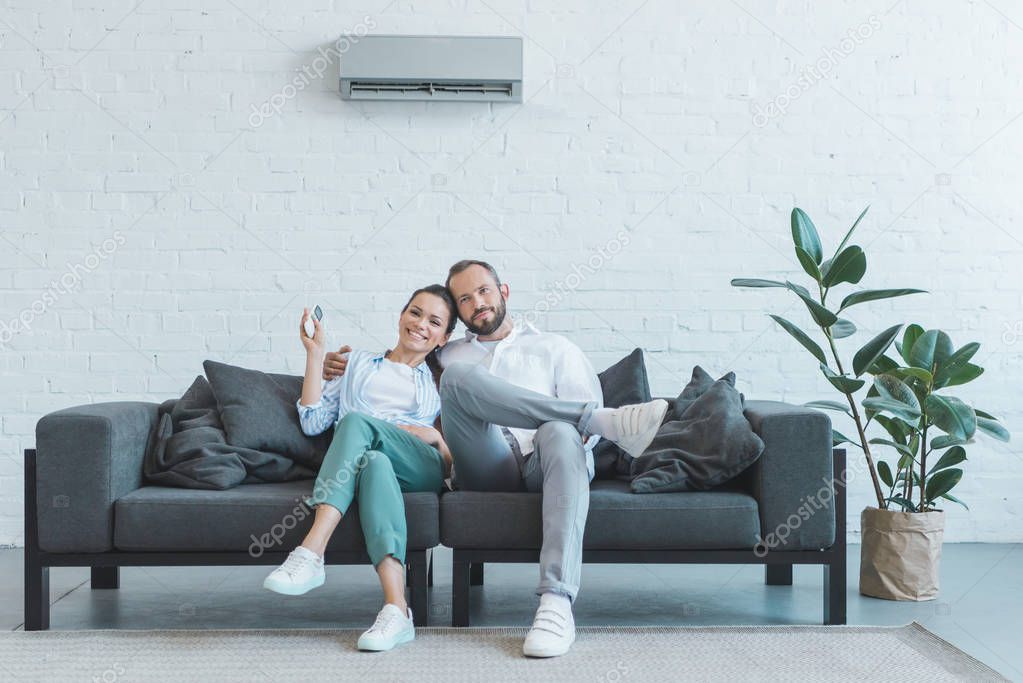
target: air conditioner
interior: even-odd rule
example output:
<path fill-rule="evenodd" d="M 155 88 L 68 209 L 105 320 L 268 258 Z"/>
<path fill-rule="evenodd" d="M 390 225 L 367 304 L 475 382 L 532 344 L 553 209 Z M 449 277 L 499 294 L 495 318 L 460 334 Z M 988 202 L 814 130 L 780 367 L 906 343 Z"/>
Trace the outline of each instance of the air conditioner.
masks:
<path fill-rule="evenodd" d="M 478 102 L 522 102 L 522 39 L 517 37 L 437 36 L 373 35 L 348 37 L 348 48 L 340 57 L 340 91 L 342 99 L 359 100 L 461 101 Z"/>

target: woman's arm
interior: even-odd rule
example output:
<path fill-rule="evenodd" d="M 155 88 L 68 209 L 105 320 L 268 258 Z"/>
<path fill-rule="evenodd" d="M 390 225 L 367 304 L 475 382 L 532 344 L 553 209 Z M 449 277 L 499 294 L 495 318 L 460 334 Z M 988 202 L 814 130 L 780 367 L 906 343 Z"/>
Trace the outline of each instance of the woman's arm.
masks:
<path fill-rule="evenodd" d="M 435 428 L 416 425 L 398 424 L 396 426 L 403 430 L 408 432 L 438 450 L 442 457 L 445 463 L 445 472 L 446 476 L 450 472 L 452 461 L 452 455 L 440 431 Z"/>
<path fill-rule="evenodd" d="M 300 401 L 303 406 L 309 406 L 318 402 L 322 394 L 322 383 L 320 379 L 324 359 L 326 352 L 326 335 L 319 321 L 313 315 L 311 319 L 315 329 L 315 336 L 311 339 L 305 334 L 304 327 L 306 320 L 310 318 L 308 308 L 304 308 L 299 330 L 300 339 L 306 351 L 306 362 L 302 393 Z"/>
<path fill-rule="evenodd" d="M 299 334 L 307 355 L 303 383 L 302 393 L 296 405 L 298 412 L 301 429 L 307 435 L 312 436 L 322 433 L 331 427 L 338 419 L 341 385 L 343 377 L 332 380 L 323 387 L 320 377 L 326 345 L 325 333 L 318 320 L 312 318 L 315 330 L 312 340 L 304 334 L 303 325 L 309 314 L 308 309 L 304 309 Z"/>

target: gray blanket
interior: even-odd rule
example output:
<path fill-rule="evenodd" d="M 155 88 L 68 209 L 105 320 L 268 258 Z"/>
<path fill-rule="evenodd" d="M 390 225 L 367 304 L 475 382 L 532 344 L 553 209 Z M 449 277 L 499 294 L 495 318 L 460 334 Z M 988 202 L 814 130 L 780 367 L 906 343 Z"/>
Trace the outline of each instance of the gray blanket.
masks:
<path fill-rule="evenodd" d="M 636 493 L 706 490 L 727 482 L 751 465 L 762 453 L 764 444 L 743 415 L 743 397 L 735 388 L 735 376 L 732 372 L 716 381 L 697 365 L 690 382 L 677 399 L 651 444 L 641 456 L 630 462 L 631 490 Z"/>
<path fill-rule="evenodd" d="M 226 489 L 245 483 L 278 482 L 314 477 L 317 473 L 281 454 L 228 445 L 220 418 L 216 399 L 206 377 L 198 376 L 181 398 L 166 401 L 159 407 L 159 420 L 144 458 L 144 476 L 150 484 L 200 489 Z"/>

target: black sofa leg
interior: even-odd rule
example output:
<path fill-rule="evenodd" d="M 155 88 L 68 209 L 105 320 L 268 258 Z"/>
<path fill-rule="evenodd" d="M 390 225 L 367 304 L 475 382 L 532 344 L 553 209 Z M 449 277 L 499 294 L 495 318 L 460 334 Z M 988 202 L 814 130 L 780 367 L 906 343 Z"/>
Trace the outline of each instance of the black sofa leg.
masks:
<path fill-rule="evenodd" d="M 50 626 L 49 620 L 50 612 L 49 567 L 40 566 L 33 560 L 26 556 L 25 569 L 24 621 L 24 631 L 31 631 L 48 630 Z"/>
<path fill-rule="evenodd" d="M 480 562 L 478 563 L 471 563 L 469 571 L 470 573 L 470 586 L 479 586 L 484 585 L 484 563 Z"/>
<path fill-rule="evenodd" d="M 844 561 L 837 561 L 823 566 L 824 578 L 824 625 L 845 625 L 847 621 L 846 588 L 846 566 Z"/>
<path fill-rule="evenodd" d="M 408 574 L 411 594 L 410 607 L 413 613 L 413 619 L 415 626 L 428 626 L 429 616 L 428 563 L 426 551 L 417 551 L 409 554 L 408 563 Z"/>
<path fill-rule="evenodd" d="M 100 567 L 94 566 L 91 569 L 91 579 L 90 583 L 92 589 L 119 589 L 119 567 L 115 566 L 104 566 Z"/>
<path fill-rule="evenodd" d="M 845 476 L 846 458 L 846 449 L 834 449 L 833 454 L 834 476 L 834 503 L 836 519 L 835 542 L 830 551 L 830 562 L 823 567 L 824 605 L 823 615 L 825 625 L 845 625 L 847 621 L 847 584 L 846 502 L 846 480 Z"/>
<path fill-rule="evenodd" d="M 768 585 L 783 585 L 788 586 L 793 584 L 793 564 L 767 564 L 765 567 L 765 583 Z"/>
<path fill-rule="evenodd" d="M 457 549 L 452 552 L 453 557 L 452 564 L 452 617 L 451 626 L 456 627 L 464 627 L 470 624 L 469 609 L 470 577 L 470 561 L 462 559 L 461 552 Z"/>
<path fill-rule="evenodd" d="M 25 536 L 24 559 L 24 631 L 48 630 L 50 626 L 50 601 L 49 568 L 40 562 L 37 518 L 36 473 L 36 449 L 25 449 L 24 454 L 24 522 Z"/>

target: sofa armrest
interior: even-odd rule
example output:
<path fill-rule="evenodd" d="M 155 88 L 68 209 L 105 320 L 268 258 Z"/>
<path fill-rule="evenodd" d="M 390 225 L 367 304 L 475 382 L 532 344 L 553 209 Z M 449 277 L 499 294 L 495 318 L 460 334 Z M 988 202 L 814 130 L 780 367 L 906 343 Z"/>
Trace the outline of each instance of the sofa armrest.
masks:
<path fill-rule="evenodd" d="M 151 432 L 157 423 L 158 404 L 145 402 L 110 402 L 66 408 L 46 415 L 36 425 L 37 512 L 39 547 L 46 552 L 102 552 L 113 549 L 113 504 L 119 498 L 142 485 L 144 458 Z"/>
<path fill-rule="evenodd" d="M 815 550 L 830 547 L 835 541 L 836 522 L 835 518 L 833 452 L 831 421 L 827 414 L 810 408 L 772 401 L 746 401 L 744 414 L 765 445 L 762 456 L 745 474 L 759 506 L 762 542 L 767 549 L 780 551 Z"/>

